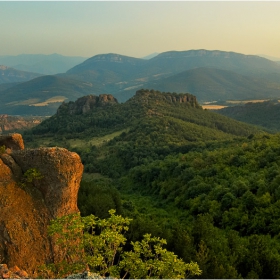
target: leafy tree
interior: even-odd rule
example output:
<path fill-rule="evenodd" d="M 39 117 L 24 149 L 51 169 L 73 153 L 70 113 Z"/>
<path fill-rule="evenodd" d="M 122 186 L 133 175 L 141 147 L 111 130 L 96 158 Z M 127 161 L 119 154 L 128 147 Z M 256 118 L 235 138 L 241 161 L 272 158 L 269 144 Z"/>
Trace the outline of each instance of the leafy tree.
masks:
<path fill-rule="evenodd" d="M 167 241 L 157 237 L 153 237 L 149 234 L 144 235 L 144 240 L 131 243 L 133 250 L 124 252 L 123 248 L 126 242 L 123 232 L 127 231 L 130 219 L 115 215 L 115 210 L 109 210 L 109 219 L 100 219 L 92 215 L 85 217 L 81 217 L 77 214 L 62 217 L 52 221 L 49 229 L 49 233 L 54 239 L 62 252 L 61 259 L 59 263 L 47 265 L 43 268 L 44 276 L 48 275 L 52 272 L 55 277 L 64 277 L 73 273 L 79 272 L 88 267 L 95 272 L 102 276 L 120 277 L 124 278 L 128 276 L 131 278 L 185 278 L 189 276 L 200 275 L 201 271 L 195 262 L 186 263 L 180 259 L 173 253 L 163 248 Z"/>
<path fill-rule="evenodd" d="M 128 252 L 124 252 L 124 258 L 120 261 L 119 265 L 119 269 L 126 271 L 125 276 L 129 275 L 129 278 L 139 279 L 151 279 L 149 278 L 157 279 L 186 278 L 192 275 L 200 275 L 201 271 L 196 263 L 192 262 L 188 263 L 184 263 L 182 260 L 177 258 L 175 254 L 161 247 L 166 244 L 166 241 L 157 237 L 153 237 L 149 234 L 145 234 L 143 239 L 141 242 L 137 241 L 132 243 L 133 251 Z"/>

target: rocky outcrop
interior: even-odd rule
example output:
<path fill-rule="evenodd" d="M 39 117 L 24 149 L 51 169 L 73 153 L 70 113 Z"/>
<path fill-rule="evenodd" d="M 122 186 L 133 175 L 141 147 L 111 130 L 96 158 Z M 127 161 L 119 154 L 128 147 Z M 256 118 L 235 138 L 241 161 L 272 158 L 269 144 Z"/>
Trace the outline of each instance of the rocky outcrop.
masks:
<path fill-rule="evenodd" d="M 197 108 L 201 108 L 201 106 L 199 105 L 195 96 L 191 94 L 187 93 L 178 93 L 180 94 L 174 93 L 169 93 L 161 92 L 153 90 L 146 90 L 142 89 L 137 91 L 135 96 L 134 99 L 138 100 L 140 103 L 159 102 L 161 101 L 175 104 L 178 103 L 183 103 L 186 105 Z"/>
<path fill-rule="evenodd" d="M 27 279 L 29 278 L 27 272 L 23 270 L 22 270 L 16 266 L 9 268 L 8 267 L 6 264 L 0 264 L 0 279 Z"/>
<path fill-rule="evenodd" d="M 15 161 L 21 168 L 24 173 L 31 168 L 35 168 L 42 174 L 43 178 L 42 180 L 38 180 L 34 182 L 34 186 L 42 193 L 46 205 L 54 217 L 61 216 L 68 214 L 73 213 L 78 211 L 77 204 L 77 195 L 81 178 L 82 177 L 83 167 L 79 156 L 75 153 L 70 152 L 65 148 L 41 148 L 30 150 L 13 151 L 11 155 Z"/>
<path fill-rule="evenodd" d="M 166 100 L 167 100 L 174 103 L 196 103 L 197 101 L 196 102 L 196 97 L 190 94 L 181 94 L 177 95 L 177 94 L 175 95 L 169 95 L 165 96 Z"/>
<path fill-rule="evenodd" d="M 11 116 L 4 114 L 5 115 L 0 115 L 0 134 L 3 133 L 10 132 L 21 131 L 27 129 L 29 129 L 41 123 L 43 119 L 46 119 L 43 117 L 27 117 Z"/>
<path fill-rule="evenodd" d="M 20 135 L 13 135 L 5 137 L 1 136 L 1 143 L 5 143 L 6 150 L 0 154 L 0 261 L 7 264 L 10 267 L 17 265 L 28 272 L 32 277 L 40 264 L 51 262 L 57 259 L 56 252 L 50 239 L 47 234 L 47 228 L 51 219 L 61 216 L 73 213 L 78 212 L 77 203 L 77 197 L 80 181 L 82 176 L 83 168 L 80 158 L 77 154 L 62 148 L 51 148 L 23 149 L 23 142 Z M 35 170 L 41 175 L 38 177 L 34 177 L 32 182 L 23 176 L 31 169 Z"/>
<path fill-rule="evenodd" d="M 4 147 L 7 148 L 14 150 L 20 150 L 24 149 L 24 143 L 21 135 L 19 134 L 13 134 L 5 136 L 0 136 L 0 147 L 2 146 L 6 146 Z"/>
<path fill-rule="evenodd" d="M 60 114 L 68 114 L 73 115 L 80 114 L 84 114 L 98 107 L 103 107 L 118 104 L 118 103 L 117 99 L 112 96 L 114 95 L 108 94 L 102 94 L 98 96 L 92 95 L 84 96 L 78 99 L 74 102 L 64 103 L 58 108 L 57 112 L 58 116 Z"/>

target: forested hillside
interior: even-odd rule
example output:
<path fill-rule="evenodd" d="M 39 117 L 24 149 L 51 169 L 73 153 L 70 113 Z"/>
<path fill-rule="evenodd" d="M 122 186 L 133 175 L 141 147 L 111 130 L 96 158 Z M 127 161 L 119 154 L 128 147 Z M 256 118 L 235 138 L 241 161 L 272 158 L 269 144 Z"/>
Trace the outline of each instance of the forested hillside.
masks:
<path fill-rule="evenodd" d="M 62 135 L 67 138 L 79 137 L 77 138 L 100 136 L 124 129 L 131 129 L 129 135 L 142 132 L 140 128 L 135 127 L 147 127 L 143 132 L 148 136 L 152 131 L 156 130 L 160 133 L 177 139 L 181 142 L 185 140 L 189 141 L 206 140 L 224 138 L 230 138 L 234 135 L 239 136 L 244 136 L 256 131 L 253 127 L 233 120 L 215 113 L 202 109 L 198 103 L 195 96 L 188 94 L 164 93 L 152 90 L 139 90 L 134 97 L 122 104 L 116 103 L 110 104 L 113 106 L 95 106 L 90 110 L 85 113 L 71 114 L 68 108 L 72 106 L 73 102 L 65 103 L 60 106 L 56 114 L 32 130 L 33 135 L 49 135 L 58 137 Z M 149 125 L 149 123 L 158 123 L 160 127 L 157 130 L 155 125 Z M 78 105 L 82 98 L 75 101 Z"/>
<path fill-rule="evenodd" d="M 56 115 L 46 120 L 24 135 L 27 146 L 39 146 L 43 144 L 64 146 L 80 154 L 85 167 L 84 179 L 79 192 L 78 206 L 83 216 L 94 214 L 101 218 L 108 217 L 108 210 L 114 208 L 118 214 L 132 218 L 131 227 L 125 235 L 129 242 L 141 240 L 144 233 L 150 233 L 154 236 L 159 236 L 167 240 L 167 249 L 174 252 L 186 262 L 196 261 L 202 271 L 201 278 L 280 278 L 280 268 L 279 219 L 280 215 L 278 182 L 280 177 L 279 169 L 280 161 L 280 136 L 264 133 L 254 127 L 202 109 L 192 94 L 163 93 L 151 90 L 142 90 L 124 104 L 120 104 L 108 96 L 90 97 L 61 105 Z M 95 106 L 90 106 L 86 100 L 94 100 Z M 76 109 L 78 105 L 82 108 L 90 108 L 85 111 Z"/>
<path fill-rule="evenodd" d="M 248 103 L 244 105 L 228 107 L 215 111 L 218 113 L 229 117 L 243 122 L 248 123 L 262 127 L 262 129 L 272 132 L 280 132 L 280 105 L 278 100 L 270 100 L 270 101 L 255 103 Z"/>
<path fill-rule="evenodd" d="M 280 215 L 279 198 L 279 175 L 280 155 L 279 136 L 260 135 L 262 136 L 254 136 L 222 146 L 194 150 L 188 153 L 182 153 L 133 168 L 119 183 L 121 188 L 132 189 L 131 192 L 135 191 L 152 197 L 162 205 L 172 205 L 177 208 L 184 217 L 180 221 L 180 229 L 178 233 L 173 232 L 174 246 L 186 259 L 194 256 L 203 272 L 201 278 L 279 278 L 280 268 L 279 219 Z"/>

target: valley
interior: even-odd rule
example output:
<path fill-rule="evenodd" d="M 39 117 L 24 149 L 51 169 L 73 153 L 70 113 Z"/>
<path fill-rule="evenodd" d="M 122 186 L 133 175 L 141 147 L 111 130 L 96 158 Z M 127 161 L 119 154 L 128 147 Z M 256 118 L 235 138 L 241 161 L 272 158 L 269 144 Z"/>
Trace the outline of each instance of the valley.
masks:
<path fill-rule="evenodd" d="M 28 153 L 35 153 L 42 162 L 48 157 L 39 156 L 43 152 L 54 157 L 56 166 L 63 165 L 67 173 L 67 162 L 56 157 L 56 152 L 63 155 L 69 152 L 75 160 L 79 157 L 83 166 L 83 173 L 77 197 L 77 203 L 81 216 L 85 218 L 92 214 L 101 219 L 109 219 L 108 210 L 115 209 L 117 215 L 131 219 L 129 229 L 124 234 L 128 244 L 140 241 L 146 233 L 166 239 L 166 249 L 174 253 L 185 263 L 196 262 L 202 273 L 195 276 L 199 279 L 276 278 L 280 278 L 279 211 L 279 168 L 280 164 L 279 111 L 280 85 L 274 80 L 280 72 L 277 65 L 263 58 L 226 52 L 198 50 L 183 52 L 167 52 L 146 60 L 111 54 L 92 57 L 63 74 L 42 76 L 27 81 L 0 85 L 0 113 L 22 115 L 18 117 L 3 115 L 10 124 L 10 128 L 3 130 L 3 135 L 20 129 Z M 26 127 L 16 127 L 11 124 L 26 121 Z M 132 246 L 125 245 L 123 250 L 128 253 Z M 27 125 L 28 117 L 33 123 L 32 127 Z M 1 158 L 4 162 L 7 156 L 4 152 Z M 71 176 L 76 172 L 71 166 Z M 23 262 L 23 269 L 28 269 Z"/>
<path fill-rule="evenodd" d="M 280 279 L 280 1 L 14 1 L 0 1 L 0 257 L 0 279 L 251 279 Z"/>
<path fill-rule="evenodd" d="M 90 111 L 80 113 L 87 102 L 83 99 L 66 103 L 53 116 L 31 130 L 23 134 L 27 147 L 46 145 L 64 147 L 79 154 L 84 165 L 84 173 L 78 197 L 78 206 L 83 216 L 94 214 L 100 217 L 107 217 L 107 211 L 113 207 L 120 214 L 134 219 L 126 236 L 131 241 L 137 241 L 147 232 L 166 239 L 168 249 L 173 251 L 186 262 L 196 261 L 202 271 L 201 278 L 245 278 L 249 277 L 274 278 L 278 275 L 278 259 L 280 252 L 278 241 L 278 194 L 279 134 L 270 134 L 257 127 L 238 122 L 209 110 L 203 110 L 193 95 L 187 94 L 164 93 L 152 90 L 140 90 L 130 99 L 124 103 L 111 103 L 92 106 Z M 255 262 L 259 263 L 259 268 L 255 268 Z"/>
<path fill-rule="evenodd" d="M 280 98 L 280 65 L 276 62 L 257 56 L 231 52 L 200 50 L 190 50 L 188 51 L 172 51 L 161 53 L 149 59 L 141 59 L 112 53 L 96 55 L 85 60 L 64 72 L 56 73 L 49 75 L 36 74 L 32 76 L 26 72 L 19 72 L 20 74 L 9 74 L 10 68 L 3 70 L 0 82 L 0 114 L 37 115 L 53 115 L 63 100 L 68 101 L 74 101 L 78 98 L 88 94 L 111 94 L 123 103 L 133 96 L 138 89 L 152 89 L 164 92 L 188 92 L 195 95 L 200 103 L 216 101 L 251 99 L 271 99 Z M 28 105 L 40 104 L 40 108 Z M 61 60 L 57 56 L 57 64 Z M 49 102 L 50 98 L 57 101 Z M 26 77 L 23 81 L 23 73 Z"/>

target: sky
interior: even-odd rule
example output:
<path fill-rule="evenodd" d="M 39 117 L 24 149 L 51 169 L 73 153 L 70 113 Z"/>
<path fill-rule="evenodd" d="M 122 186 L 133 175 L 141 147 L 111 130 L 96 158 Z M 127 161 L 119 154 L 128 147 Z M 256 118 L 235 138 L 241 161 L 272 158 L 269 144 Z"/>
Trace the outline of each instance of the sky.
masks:
<path fill-rule="evenodd" d="M 280 1 L 250 1 L 246 2 L 242 1 L 233 2 L 225 1 L 212 2 L 194 1 L 162 1 L 145 2 L 127 1 L 122 2 L 114 1 L 92 1 L 76 2 L 72 1 L 28 2 L 0 1 L 0 55 L 37 54 L 49 54 L 56 53 L 68 56 L 77 56 L 90 57 L 98 54 L 115 53 L 135 57 L 143 57 L 155 52 L 159 53 L 172 50 L 180 51 L 194 49 L 200 49 L 230 51 L 246 54 L 264 54 L 280 58 Z"/>

